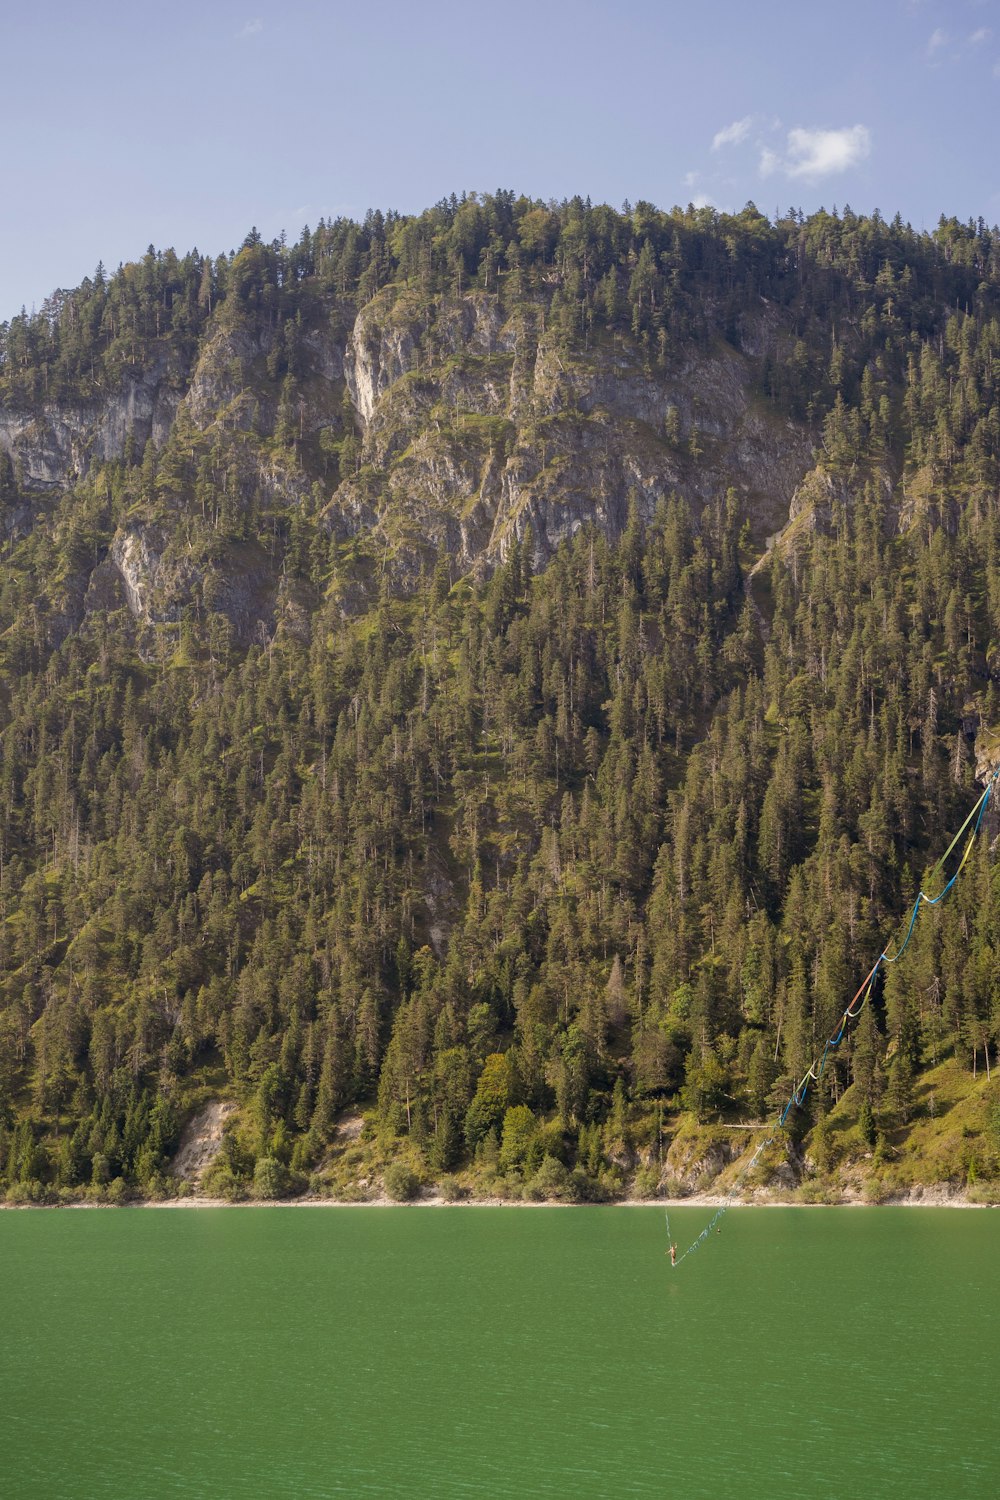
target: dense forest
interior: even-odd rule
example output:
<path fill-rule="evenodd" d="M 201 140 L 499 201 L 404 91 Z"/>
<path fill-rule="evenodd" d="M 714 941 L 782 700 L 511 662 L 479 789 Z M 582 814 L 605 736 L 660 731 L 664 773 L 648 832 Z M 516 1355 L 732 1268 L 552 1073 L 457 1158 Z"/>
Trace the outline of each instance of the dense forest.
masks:
<path fill-rule="evenodd" d="M 229 1107 L 221 1144 L 200 1188 L 227 1197 L 411 1195 L 433 1181 L 447 1193 L 595 1200 L 708 1187 L 787 1097 L 927 879 L 1000 754 L 1000 232 L 944 219 L 932 234 L 848 211 L 783 217 L 533 201 L 502 192 L 453 198 L 422 214 L 322 222 L 292 244 L 251 235 L 229 256 L 150 252 L 0 327 L 0 1185 L 11 1203 L 169 1195 L 190 1187 L 170 1171 L 186 1122 L 212 1102 Z M 934 1182 L 1000 1194 L 1000 868 L 992 817 L 949 901 L 920 916 L 909 951 L 864 1009 L 751 1187 L 773 1175 L 807 1193 L 883 1195 Z M 501 412 L 475 392 L 518 384 L 523 340 L 563 378 L 582 368 L 614 383 L 624 359 L 664 400 L 662 421 L 644 410 L 622 441 L 677 481 L 655 493 L 640 478 L 588 510 L 592 415 L 541 401 L 541 378 Z M 727 475 L 727 443 L 684 405 L 692 380 L 730 360 L 757 422 L 807 454 L 782 528 Z M 481 472 L 531 472 L 534 495 L 487 544 L 452 545 L 474 499 L 455 454 Z M 403 351 L 362 400 L 348 357 L 379 319 L 383 344 Z M 456 493 L 441 531 L 424 526 L 425 491 L 400 489 L 418 462 Z M 543 538 L 547 483 L 579 495 L 572 526 Z M 144 381 L 162 417 L 104 421 Z M 500 334 L 483 349 L 454 333 L 486 308 Z"/>

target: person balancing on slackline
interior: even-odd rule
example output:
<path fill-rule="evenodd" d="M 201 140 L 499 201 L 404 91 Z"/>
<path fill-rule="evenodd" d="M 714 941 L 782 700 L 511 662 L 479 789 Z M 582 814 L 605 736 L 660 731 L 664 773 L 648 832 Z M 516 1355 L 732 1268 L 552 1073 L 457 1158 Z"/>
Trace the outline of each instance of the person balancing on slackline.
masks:
<path fill-rule="evenodd" d="M 672 1266 L 676 1266 L 676 1257 L 677 1247 L 675 1242 L 670 1245 L 669 1252 Z"/>

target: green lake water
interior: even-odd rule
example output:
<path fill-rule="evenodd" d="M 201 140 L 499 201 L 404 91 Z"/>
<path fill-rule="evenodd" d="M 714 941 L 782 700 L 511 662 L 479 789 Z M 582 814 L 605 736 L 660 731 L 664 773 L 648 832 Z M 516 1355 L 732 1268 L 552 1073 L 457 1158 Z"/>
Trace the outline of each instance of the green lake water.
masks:
<path fill-rule="evenodd" d="M 662 1210 L 603 1208 L 533 1210 L 460 1208 L 93 1211 L 0 1213 L 0 1492 L 12 1500 L 189 1497 L 652 1497 L 674 1500 L 830 1497 L 995 1499 L 1000 1493 L 1000 1213 L 886 1208 L 732 1210 L 706 1245 L 671 1272 Z M 708 1214 L 687 1208 L 670 1216 L 683 1244 L 703 1226 Z"/>

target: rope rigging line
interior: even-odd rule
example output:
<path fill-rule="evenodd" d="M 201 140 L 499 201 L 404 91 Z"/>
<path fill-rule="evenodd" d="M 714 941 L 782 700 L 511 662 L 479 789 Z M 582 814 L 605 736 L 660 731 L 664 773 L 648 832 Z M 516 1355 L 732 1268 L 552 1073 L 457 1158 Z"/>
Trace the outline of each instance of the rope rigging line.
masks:
<path fill-rule="evenodd" d="M 859 1015 L 870 998 L 880 967 L 898 962 L 909 945 L 921 906 L 937 907 L 951 890 L 965 866 L 978 835 L 988 803 L 1000 777 L 1000 764 L 989 777 L 986 787 L 931 873 L 937 875 L 972 824 L 959 865 L 937 896 L 931 898 L 921 887 L 914 902 L 903 942 L 891 956 L 888 944 L 878 957 L 840 1018 L 837 1034 L 830 1037 L 795 1087 L 764 1139 L 757 1145 L 750 1159 L 740 1171 L 707 1225 L 681 1255 L 676 1253 L 670 1229 L 669 1210 L 665 1210 L 668 1243 L 670 1247 L 672 1268 L 676 1267 L 703 1244 L 720 1220 L 736 1200 L 737 1190 L 781 1131 L 791 1110 L 804 1104 L 811 1083 L 818 1083 L 823 1075 L 829 1053 L 840 1044 L 849 1021 Z"/>

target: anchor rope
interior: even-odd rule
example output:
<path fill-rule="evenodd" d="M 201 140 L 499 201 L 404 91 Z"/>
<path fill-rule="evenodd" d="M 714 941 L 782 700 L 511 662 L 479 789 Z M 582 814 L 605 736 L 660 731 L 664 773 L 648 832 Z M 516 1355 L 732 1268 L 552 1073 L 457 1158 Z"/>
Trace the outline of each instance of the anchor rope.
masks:
<path fill-rule="evenodd" d="M 672 1263 L 674 1269 L 700 1247 L 735 1201 L 739 1187 L 780 1133 L 791 1110 L 804 1104 L 811 1082 L 819 1082 L 823 1075 L 829 1053 L 840 1044 L 849 1021 L 858 1017 L 870 998 L 880 968 L 899 962 L 908 947 L 922 905 L 937 907 L 952 889 L 967 862 L 978 835 L 988 803 L 1000 776 L 1000 764 L 991 774 L 984 791 L 972 808 L 946 850 L 932 870 L 932 877 L 941 870 L 972 823 L 959 865 L 937 896 L 931 897 L 921 887 L 910 912 L 905 937 L 895 953 L 891 954 L 887 943 L 841 1016 L 836 1034 L 830 1037 L 797 1084 L 766 1135 L 728 1189 L 724 1199 L 704 1228 L 692 1242 Z M 665 1210 L 668 1244 L 673 1245 L 668 1208 Z"/>

